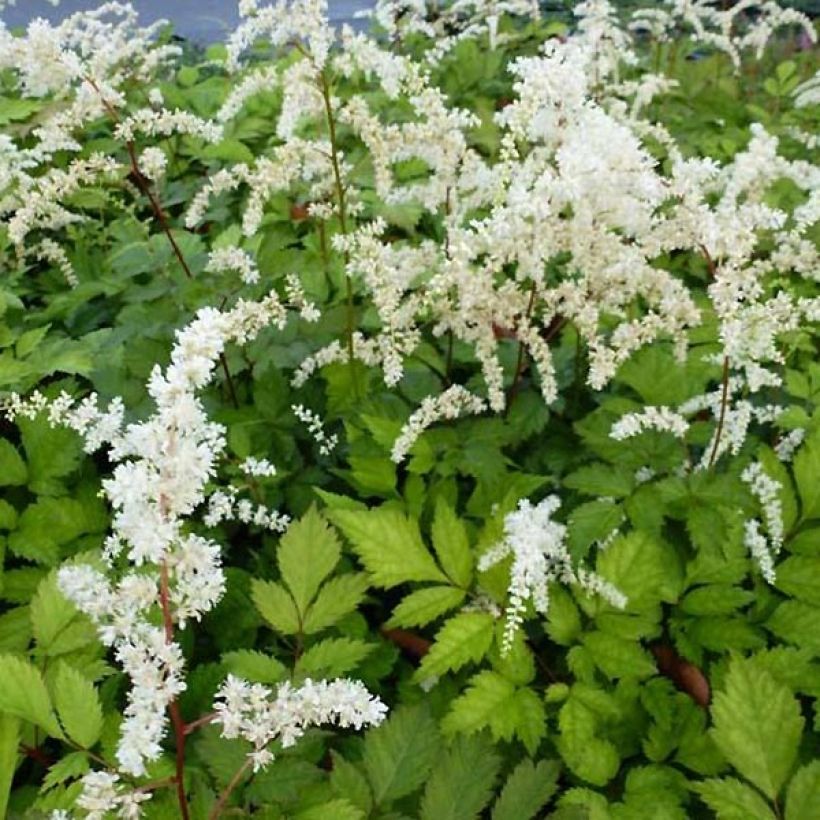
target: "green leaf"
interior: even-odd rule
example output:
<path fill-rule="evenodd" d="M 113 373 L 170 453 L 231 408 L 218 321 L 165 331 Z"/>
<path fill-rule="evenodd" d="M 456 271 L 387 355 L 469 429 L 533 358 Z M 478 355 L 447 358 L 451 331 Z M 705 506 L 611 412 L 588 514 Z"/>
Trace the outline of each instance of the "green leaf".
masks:
<path fill-rule="evenodd" d="M 332 766 L 330 774 L 330 784 L 335 796 L 346 799 L 367 815 L 372 811 L 373 797 L 367 780 L 359 767 L 347 760 L 334 750 L 331 754 L 332 758 Z"/>
<path fill-rule="evenodd" d="M 18 758 L 18 751 L 20 740 L 20 722 L 17 717 L 7 714 L 0 713 L 0 817 L 8 817 L 7 809 Z"/>
<path fill-rule="evenodd" d="M 258 651 L 248 650 L 237 650 L 223 654 L 221 659 L 223 664 L 230 673 L 250 681 L 266 684 L 278 683 L 288 675 L 288 671 L 284 664 L 275 658 Z"/>
<path fill-rule="evenodd" d="M 276 582 L 253 579 L 251 596 L 258 611 L 274 630 L 286 635 L 293 635 L 299 633 L 301 629 L 299 614 L 293 599 L 286 589 Z"/>
<path fill-rule="evenodd" d="M 795 456 L 793 462 L 793 472 L 801 500 L 801 520 L 807 520 L 820 517 L 820 482 L 818 478 L 820 474 L 820 438 L 816 435 L 802 445 Z"/>
<path fill-rule="evenodd" d="M 452 702 L 451 709 L 442 722 L 442 728 L 445 733 L 454 733 L 459 732 L 468 733 L 475 732 L 490 726 L 493 719 L 498 718 L 500 711 L 509 705 L 516 691 L 516 685 L 495 671 L 485 670 L 471 677 L 467 690 Z"/>
<path fill-rule="evenodd" d="M 629 677 L 639 678 L 646 678 L 655 674 L 656 670 L 655 664 L 648 652 L 638 643 L 599 631 L 584 634 L 583 644 L 592 652 L 593 659 L 596 665 L 604 674 L 613 679 Z"/>
<path fill-rule="evenodd" d="M 341 676 L 351 671 L 374 649 L 375 645 L 356 639 L 344 637 L 328 639 L 321 641 L 305 651 L 296 663 L 296 672 L 302 675 L 315 678 L 320 677 L 332 678 Z"/>
<path fill-rule="evenodd" d="M 560 732 L 557 739 L 557 747 L 561 756 L 568 766 L 576 775 L 594 785 L 603 786 L 615 776 L 620 766 L 620 761 L 617 749 L 610 741 L 599 737 L 599 716 L 580 692 L 577 684 L 560 710 L 558 724 Z M 590 690 L 588 695 L 596 694 L 595 690 Z"/>
<path fill-rule="evenodd" d="M 68 736 L 84 749 L 90 749 L 100 738 L 103 726 L 103 712 L 98 694 L 93 684 L 74 668 L 65 663 L 60 663 L 54 686 L 54 699 L 61 722 Z"/>
<path fill-rule="evenodd" d="M 355 552 L 371 575 L 374 584 L 387 588 L 409 581 L 432 581 L 446 584 L 448 580 L 436 564 L 432 556 L 423 543 L 417 523 L 397 510 L 380 508 L 365 512 L 339 509 L 330 511 L 330 518 L 344 533 L 351 542 Z"/>
<path fill-rule="evenodd" d="M 532 820 L 556 791 L 560 765 L 556 760 L 542 760 L 536 764 L 528 759 L 523 759 L 509 776 L 492 810 L 492 820 Z"/>
<path fill-rule="evenodd" d="M 281 539 L 277 552 L 277 559 L 283 581 L 289 589 L 299 611 L 303 616 L 324 579 L 330 575 L 340 558 L 341 550 L 338 538 L 315 507 L 311 508 L 299 521 L 292 523 Z"/>
<path fill-rule="evenodd" d="M 798 600 L 787 600 L 780 604 L 766 623 L 767 628 L 780 638 L 812 651 L 816 655 L 820 656 L 820 608 Z"/>
<path fill-rule="evenodd" d="M 41 495 L 55 495 L 64 491 L 62 480 L 78 467 L 83 456 L 81 439 L 74 431 L 64 428 L 51 428 L 46 418 L 38 417 L 32 420 L 19 418 L 17 423 L 21 430 L 22 438 L 28 464 L 28 486 L 34 492 Z"/>
<path fill-rule="evenodd" d="M 365 737 L 363 761 L 377 806 L 382 806 L 413 792 L 425 782 L 436 758 L 440 745 L 440 738 L 436 722 L 423 705 L 397 708 L 382 725 L 368 732 Z"/>
<path fill-rule="evenodd" d="M 545 732 L 545 713 L 542 701 L 531 689 L 524 687 L 520 688 L 497 672 L 486 670 L 472 677 L 467 690 L 452 702 L 451 710 L 442 721 L 442 730 L 447 734 L 462 733 L 469 734 L 489 727 L 495 740 L 510 740 L 515 736 L 522 740 L 529 753 L 533 753 Z"/>
<path fill-rule="evenodd" d="M 33 634 L 41 651 L 48 654 L 60 633 L 68 627 L 78 614 L 76 607 L 62 594 L 57 585 L 56 572 L 52 572 L 41 581 L 31 601 L 30 612 Z"/>
<path fill-rule="evenodd" d="M 63 734 L 52 708 L 51 700 L 40 672 L 30 663 L 12 655 L 1 655 L 0 660 L 0 711 L 38 725 L 52 737 L 62 738 Z"/>
<path fill-rule="evenodd" d="M 364 812 L 345 799 L 339 798 L 308 808 L 294 815 L 294 820 L 328 820 L 328 818 L 333 818 L 333 820 L 362 820 L 365 816 Z"/>
<path fill-rule="evenodd" d="M 357 608 L 367 593 L 368 585 L 367 576 L 363 573 L 349 573 L 331 579 L 321 587 L 318 594 L 308 608 L 303 621 L 303 630 L 305 634 L 315 634 L 333 625 L 345 616 Z"/>
<path fill-rule="evenodd" d="M 709 779 L 691 786 L 709 807 L 715 812 L 718 820 L 774 820 L 774 815 L 761 795 L 750 786 L 734 778 L 725 778 L 721 779 Z"/>
<path fill-rule="evenodd" d="M 0 486 L 23 485 L 28 481 L 28 471 L 25 462 L 17 450 L 10 441 L 4 439 L 0 439 Z"/>
<path fill-rule="evenodd" d="M 567 475 L 563 481 L 564 486 L 592 496 L 619 498 L 628 496 L 634 487 L 634 476 L 627 470 L 599 463 L 582 467 Z"/>
<path fill-rule="evenodd" d="M 569 517 L 568 526 L 568 539 L 571 552 L 575 555 L 579 555 L 590 545 L 594 542 L 603 540 L 619 527 L 624 518 L 624 514 L 621 505 L 605 500 L 596 500 L 581 504 L 573 510 Z"/>
<path fill-rule="evenodd" d="M 810 556 L 794 555 L 777 565 L 775 585 L 779 589 L 789 595 L 816 606 L 820 606 L 820 556 Z"/>
<path fill-rule="evenodd" d="M 785 820 L 820 820 L 820 761 L 816 760 L 799 769 L 789 783 L 786 796 Z"/>
<path fill-rule="evenodd" d="M 450 505 L 441 496 L 437 501 L 432 528 L 432 544 L 442 568 L 455 585 L 465 588 L 470 587 L 473 571 L 473 558 L 470 548 L 468 534 L 464 523 L 458 518 Z"/>
<path fill-rule="evenodd" d="M 449 586 L 433 586 L 417 590 L 406 596 L 396 607 L 386 626 L 390 628 L 423 626 L 428 624 L 447 612 L 460 606 L 464 601 L 466 593 L 460 589 Z"/>
<path fill-rule="evenodd" d="M 715 695 L 712 707 L 713 727 L 711 734 L 717 745 L 735 769 L 771 799 L 776 798 L 792 769 L 796 759 L 804 722 L 797 701 L 786 686 L 776 681 L 771 675 L 754 663 L 734 657 L 724 681 L 724 689 Z"/>
<path fill-rule="evenodd" d="M 490 801 L 501 760 L 487 741 L 481 736 L 461 737 L 455 739 L 442 758 L 438 760 L 425 788 L 421 803 L 420 820 L 473 820 L 479 816 L 482 810 Z"/>
<path fill-rule="evenodd" d="M 673 550 L 660 540 L 645 532 L 634 531 L 615 539 L 597 559 L 597 571 L 627 597 L 627 611 L 639 610 L 656 604 L 660 601 L 673 602 L 677 600 L 682 584 L 682 571 L 679 560 Z"/>
<path fill-rule="evenodd" d="M 456 615 L 445 623 L 436 635 L 435 642 L 425 657 L 416 673 L 416 679 L 423 680 L 439 677 L 449 671 L 456 671 L 470 662 L 478 662 L 485 656 L 491 645 L 494 633 L 494 617 L 488 613 L 478 612 L 465 612 Z"/>
<path fill-rule="evenodd" d="M 546 624 L 546 631 L 552 641 L 562 646 L 571 646 L 576 640 L 582 629 L 580 612 L 570 592 L 560 586 L 554 585 L 550 592 L 550 601 Z"/>
<path fill-rule="evenodd" d="M 83 751 L 74 751 L 61 758 L 50 767 L 43 781 L 41 791 L 45 792 L 67 781 L 80 778 L 90 770 L 88 755 Z"/>

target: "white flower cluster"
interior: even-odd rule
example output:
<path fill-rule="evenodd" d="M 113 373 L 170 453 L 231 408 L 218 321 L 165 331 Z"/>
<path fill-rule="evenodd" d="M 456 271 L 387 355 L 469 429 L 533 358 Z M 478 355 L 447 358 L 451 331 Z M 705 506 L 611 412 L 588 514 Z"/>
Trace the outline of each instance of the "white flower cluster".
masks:
<path fill-rule="evenodd" d="M 612 427 L 610 435 L 614 440 L 625 440 L 648 430 L 667 432 L 678 438 L 684 438 L 689 428 L 689 424 L 685 418 L 668 407 L 647 406 L 639 412 L 625 414 Z"/>
<path fill-rule="evenodd" d="M 275 466 L 266 459 L 258 459 L 252 456 L 245 459 L 239 467 L 246 475 L 256 477 L 274 477 L 277 473 Z"/>
<path fill-rule="evenodd" d="M 236 246 L 227 246 L 216 248 L 210 252 L 206 270 L 215 273 L 221 273 L 232 270 L 237 271 L 242 282 L 246 284 L 256 284 L 259 280 L 259 272 L 253 257 L 246 251 Z"/>
<path fill-rule="evenodd" d="M 285 326 L 285 311 L 274 293 L 257 302 L 240 301 L 227 312 L 203 308 L 189 325 L 178 332 L 170 363 L 164 372 L 156 366 L 147 386 L 157 410 L 147 421 L 123 425 L 123 402 L 113 402 L 107 411 L 99 411 L 91 398 L 76 406 L 65 396 L 49 407 L 50 420 L 68 425 L 85 437 L 87 446 L 109 445 L 109 457 L 117 464 L 111 477 L 103 482 L 103 491 L 113 509 L 112 531 L 107 540 L 102 569 L 86 565 L 64 566 L 57 575 L 61 591 L 98 625 L 102 641 L 114 648 L 115 656 L 132 681 L 116 754 L 122 772 L 136 776 L 145 775 L 147 763 L 159 757 L 167 723 L 165 712 L 185 688 L 182 652 L 172 631 L 212 609 L 225 591 L 218 544 L 186 531 L 185 521 L 205 499 L 205 492 L 225 445 L 224 428 L 210 421 L 197 394 L 211 380 L 220 354 L 228 342 L 246 343 L 268 325 Z M 9 415 L 34 413 L 46 403 L 39 395 L 27 403 L 13 395 L 8 408 Z M 117 567 L 123 555 L 134 568 L 119 572 Z M 157 626 L 157 613 L 164 625 Z"/>
<path fill-rule="evenodd" d="M 758 502 L 761 510 L 768 539 L 760 530 L 760 522 L 756 519 L 750 519 L 745 522 L 745 531 L 744 542 L 758 565 L 765 579 L 770 583 L 774 583 L 775 577 L 774 562 L 783 545 L 785 535 L 784 530 L 782 503 L 779 496 L 783 486 L 765 472 L 760 462 L 754 461 L 744 470 L 741 476 Z"/>
<path fill-rule="evenodd" d="M 119 784 L 119 777 L 115 774 L 99 771 L 85 775 L 83 792 L 77 800 L 76 807 L 84 810 L 86 820 L 104 820 L 113 813 L 124 820 L 138 820 L 142 815 L 142 804 L 152 796 L 148 791 L 125 791 Z M 52 815 L 52 820 L 61 820 L 70 816 L 65 812 L 61 816 L 56 813 Z"/>
<path fill-rule="evenodd" d="M 318 446 L 320 454 L 327 457 L 336 447 L 338 443 L 338 436 L 335 434 L 327 435 L 324 429 L 324 425 L 320 416 L 309 409 L 301 405 L 292 405 L 291 409 L 296 417 L 304 424 L 306 425 L 312 437 Z"/>
<path fill-rule="evenodd" d="M 255 772 L 264 767 L 274 758 L 268 746 L 277 740 L 284 749 L 293 746 L 309 727 L 330 723 L 339 727 L 359 730 L 366 726 L 377 726 L 383 721 L 388 708 L 376 697 L 371 695 L 360 682 L 346 679 L 314 682 L 308 678 L 299 688 L 288 682 L 279 685 L 275 695 L 266 687 L 260 684 L 251 684 L 230 674 L 216 696 L 215 707 L 217 715 L 215 721 L 221 725 L 223 737 L 231 739 L 241 737 L 253 744 L 254 750 L 249 754 Z"/>
<path fill-rule="evenodd" d="M 410 416 L 393 445 L 390 458 L 396 463 L 403 461 L 415 442 L 424 431 L 435 423 L 443 419 L 451 420 L 466 415 L 476 415 L 486 411 L 486 402 L 459 385 L 453 385 L 437 396 L 429 396 L 423 400 L 421 406 Z"/>
<path fill-rule="evenodd" d="M 518 509 L 504 517 L 504 540 L 482 555 L 479 561 L 479 569 L 484 571 L 508 557 L 512 556 L 512 562 L 503 646 L 507 652 L 512 643 L 515 633 L 522 623 L 527 601 L 532 601 L 536 612 L 547 614 L 549 606 L 549 583 L 555 581 L 566 584 L 576 584 L 589 593 L 601 595 L 612 606 L 623 608 L 627 602 L 625 597 L 607 581 L 597 574 L 582 567 L 574 568 L 565 544 L 567 528 L 551 518 L 560 506 L 558 497 L 552 494 L 534 506 L 527 500 L 520 501 Z"/>

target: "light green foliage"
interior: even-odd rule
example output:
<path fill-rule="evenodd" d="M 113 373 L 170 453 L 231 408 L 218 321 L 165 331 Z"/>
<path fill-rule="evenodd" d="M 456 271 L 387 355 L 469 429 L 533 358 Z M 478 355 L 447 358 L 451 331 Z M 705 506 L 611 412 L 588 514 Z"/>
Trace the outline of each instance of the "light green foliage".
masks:
<path fill-rule="evenodd" d="M 103 711 L 98 695 L 92 683 L 77 670 L 65 663 L 61 663 L 55 679 L 53 697 L 61 723 L 67 735 L 81 747 L 89 749 L 99 740 L 103 726 Z"/>
<path fill-rule="evenodd" d="M 390 336 L 372 304 L 370 279 L 390 276 L 394 251 L 406 294 L 436 303 L 476 302 L 465 332 L 478 334 L 485 296 L 470 262 L 458 287 L 441 286 L 439 270 L 460 270 L 462 256 L 449 223 L 480 236 L 497 212 L 447 183 L 446 203 L 430 209 L 400 191 L 407 184 L 441 183 L 432 164 L 413 156 L 389 166 L 399 183 L 385 202 L 377 166 L 352 120 L 334 123 L 349 202 L 343 227 L 331 173 L 266 193 L 258 235 L 246 236 L 241 220 L 250 199 L 246 183 L 213 197 L 195 229 L 185 226 L 185 210 L 208 179 L 240 162 L 251 170 L 283 142 L 274 127 L 284 101 L 280 86 L 251 95 L 214 145 L 185 135 L 136 135 L 135 151 L 158 147 L 168 160 L 165 176 L 150 185 L 193 276 L 187 278 L 148 200 L 136 187 L 127 152 L 105 115 L 75 131 L 85 157 L 97 152 L 122 162 L 117 176 L 73 193 L 64 204 L 80 219 L 30 235 L 31 247 L 51 236 L 67 254 L 80 282 L 69 288 L 53 260 L 20 256 L 11 241 L 6 210 L 0 218 L 0 404 L 10 392 L 123 398 L 128 421 L 148 418 L 154 407 L 145 385 L 156 365 L 166 366 L 174 337 L 202 307 L 229 306 L 272 290 L 288 300 L 285 276 L 294 272 L 321 315 L 312 323 L 290 312 L 284 329 L 267 328 L 249 345 L 227 344 L 214 381 L 198 395 L 208 416 L 223 427 L 228 451 L 207 485 L 293 518 L 283 534 L 245 519 L 205 526 L 199 506 L 183 529 L 219 543 L 227 590 L 214 610 L 178 631 L 186 688 L 178 702 L 186 724 L 213 712 L 214 693 L 228 674 L 269 687 L 343 677 L 358 679 L 390 709 L 383 725 L 363 732 L 313 727 L 262 770 L 239 776 L 223 815 L 289 820 L 820 820 L 820 383 L 815 322 L 777 336 L 782 386 L 730 391 L 732 401 L 783 408 L 772 424 L 752 421 L 743 445 L 707 466 L 715 408 L 691 414 L 683 437 L 651 430 L 617 441 L 611 427 L 626 414 L 721 394 L 723 341 L 709 288 L 735 265 L 733 238 L 715 237 L 715 257 L 659 239 L 680 192 L 652 205 L 652 252 L 609 211 L 589 210 L 589 237 L 575 220 L 592 201 L 565 184 L 557 158 L 529 220 L 539 235 L 538 207 L 568 229 L 527 272 L 502 248 L 486 247 L 476 263 L 493 267 L 507 319 L 480 340 L 497 351 L 506 410 L 438 420 L 425 429 L 400 465 L 390 450 L 413 411 L 455 384 L 487 399 L 487 385 L 474 347 L 424 315 L 399 382 L 388 387 L 377 367 L 346 359 L 348 329 L 389 348 Z M 84 774 L 117 767 L 116 745 L 130 683 L 95 625 L 59 591 L 58 568 L 83 561 L 99 567 L 114 509 L 99 495 L 114 462 L 105 451 L 85 453 L 79 436 L 41 416 L 4 423 L 0 439 L 0 817 L 39 820 L 57 809 L 76 812 Z M 661 125 L 693 168 L 726 168 L 749 143 L 752 123 L 762 123 L 784 158 L 816 161 L 795 134 L 817 132 L 816 107 L 794 108 L 793 91 L 817 71 L 816 53 L 794 48 L 795 27 L 785 27 L 761 58 L 735 66 L 709 44 L 695 43 L 681 24 L 661 43 L 640 35 L 636 63 L 619 67 L 617 94 L 596 79 L 586 112 L 632 110 L 632 85 L 659 70 L 676 84 L 642 106 L 647 121 Z M 495 166 L 510 152 L 500 120 L 517 109 L 513 61 L 540 53 L 549 38 L 575 36 L 571 3 L 547 3 L 540 22 L 502 13 L 494 45 L 481 29 L 424 69 L 448 106 L 476 115 L 462 167 Z M 602 390 L 590 388 L 591 347 L 578 330 L 584 310 L 570 290 L 611 244 L 623 243 L 637 263 L 606 270 L 615 295 L 655 268 L 671 277 L 657 297 L 669 301 L 683 285 L 702 314 L 679 358 L 656 306 L 639 296 L 622 310 L 600 312 L 600 343 L 606 345 L 650 312 L 662 322 L 658 339 L 627 356 Z M 574 571 L 594 570 L 628 599 L 623 611 L 576 583 L 550 582 L 545 614 L 526 599 L 511 643 L 505 627 L 512 599 L 510 558 L 479 572 L 477 559 L 504 539 L 505 518 L 523 498 L 535 503 L 556 493 Z M 126 66 L 119 116 L 145 107 L 148 90 L 161 89 L 167 107 L 211 117 L 248 74 L 225 72 L 226 47 L 185 44 L 181 58 L 137 81 Z M 212 723 L 188 733 L 185 780 L 193 820 L 204 820 L 247 760 L 248 742 L 224 739 Z M 391 96 L 374 81 L 376 64 L 325 73 L 332 108 L 362 93 L 368 112 L 396 130 L 428 127 L 402 92 Z M 777 228 L 759 231 L 747 285 L 768 297 L 816 298 L 812 280 L 771 257 L 792 252 Z M 764 508 L 740 476 L 754 460 L 774 482 L 785 535 L 770 585 L 750 554 L 746 524 L 754 516 L 769 537 Z M 0 129 L 13 141 L 33 146 L 39 126 L 71 101 L 54 94 L 22 94 L 7 69 L 0 72 Z M 120 781 L 153 790 L 145 820 L 179 820 L 171 731 L 146 776 Z M 736 203 L 747 216 L 765 207 L 788 228 L 812 195 L 781 178 L 742 192 Z M 206 269 L 210 252 L 233 245 L 251 254 L 262 276 L 257 286 Z M 372 270 L 351 262 L 338 243 L 376 218 L 385 220 Z M 528 322 L 553 359 L 558 399 L 547 405 L 541 391 L 545 374 L 521 343 Z M 286 71 L 300 59 L 294 38 L 279 49 L 257 44 L 250 69 Z M 298 118 L 298 136 L 323 145 L 312 161 L 321 168 L 330 132 L 324 111 Z M 293 374 L 306 357 L 338 342 L 345 353 L 296 387 Z M 648 162 L 668 180 L 678 159 L 654 131 L 643 141 Z M 339 443 L 325 452 L 291 408 L 309 406 Z M 567 285 L 566 302 L 526 308 L 526 289 L 534 279 L 545 289 Z M 390 59 L 420 55 L 429 43 L 419 34 L 390 37 Z M 538 126 L 561 146 L 566 124 L 562 85 L 549 89 L 561 117 Z M 239 465 L 251 456 L 275 463 L 276 476 L 247 476 Z M 73 152 L 60 150 L 42 170 L 68 171 Z M 524 164 L 544 150 L 515 139 Z M 708 228 L 711 215 L 693 210 L 693 231 Z M 120 578 L 129 562 L 121 555 L 106 572 Z M 795 432 L 804 436 L 790 455 L 781 446 Z M 428 8 L 431 26 L 450 1 Z M 401 254 L 430 249 L 423 264 Z M 308 212 L 316 204 L 331 208 L 325 219 Z M 12 189 L 0 171 L 0 202 Z M 816 224 L 804 236 L 817 244 Z M 723 435 L 739 421 L 729 414 Z"/>
<path fill-rule="evenodd" d="M 364 746 L 363 763 L 372 790 L 374 802 L 378 807 L 384 805 L 412 792 L 425 782 L 439 750 L 440 740 L 436 723 L 427 710 L 421 707 L 405 707 L 394 712 L 384 725 L 368 733 Z"/>
<path fill-rule="evenodd" d="M 716 694 L 712 707 L 713 723 L 712 736 L 720 749 L 736 770 L 771 799 L 775 799 L 790 775 L 795 763 L 804 722 L 797 701 L 786 686 L 777 682 L 772 676 L 752 663 L 736 659 L 731 662 L 723 689 Z"/>
<path fill-rule="evenodd" d="M 15 656 L 3 655 L 0 659 L 0 712 L 13 716 L 37 725 L 53 737 L 60 738 L 62 733 L 54 712 L 51 699 L 40 672 L 31 664 Z"/>
<path fill-rule="evenodd" d="M 560 768 L 556 761 L 542 760 L 537 763 L 525 758 L 516 767 L 508 777 L 492 811 L 492 820 L 531 820 L 555 792 Z"/>
<path fill-rule="evenodd" d="M 499 756 L 493 751 L 491 743 L 481 735 L 456 738 L 437 763 L 426 785 L 421 802 L 420 820 L 475 820 L 491 799 L 498 770 L 501 762 Z"/>

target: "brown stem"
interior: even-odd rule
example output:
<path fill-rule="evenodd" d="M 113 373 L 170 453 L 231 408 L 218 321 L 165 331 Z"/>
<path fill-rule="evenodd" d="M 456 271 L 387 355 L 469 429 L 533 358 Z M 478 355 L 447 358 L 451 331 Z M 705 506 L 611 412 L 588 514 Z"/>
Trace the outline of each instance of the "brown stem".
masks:
<path fill-rule="evenodd" d="M 251 758 L 248 758 L 236 772 L 219 797 L 209 815 L 209 820 L 216 820 L 221 814 L 232 792 L 234 791 L 252 763 Z"/>
<path fill-rule="evenodd" d="M 211 712 L 189 723 L 185 724 L 184 729 L 184 733 L 186 736 L 193 733 L 196 730 L 213 722 L 217 716 L 218 712 Z"/>
<path fill-rule="evenodd" d="M 343 185 L 337 142 L 336 126 L 330 94 L 330 88 L 325 71 L 321 70 L 318 75 L 319 85 L 324 104 L 331 148 L 331 161 L 338 204 L 338 211 L 340 228 L 343 235 L 347 235 L 346 201 L 344 183 Z M 347 267 L 350 259 L 346 250 L 344 254 L 347 304 L 347 339 L 349 359 L 352 366 L 354 359 L 354 306 L 352 282 Z"/>
<path fill-rule="evenodd" d="M 176 772 L 175 776 L 177 795 L 182 820 L 189 820 L 189 812 L 184 782 L 185 758 L 185 725 L 180 713 L 178 701 L 174 699 L 169 704 L 168 709 L 175 735 L 176 751 Z M 172 644 L 174 637 L 174 629 L 169 600 L 169 580 L 167 563 L 163 561 L 161 565 L 160 590 L 160 598 L 166 642 Z"/>
<path fill-rule="evenodd" d="M 729 371 L 729 359 L 725 355 L 723 361 L 722 386 L 721 405 L 717 428 L 713 445 L 709 461 L 709 469 L 713 466 L 717 458 L 721 436 L 723 431 L 728 401 Z"/>
<path fill-rule="evenodd" d="M 175 256 L 187 278 L 193 280 L 194 276 L 173 234 L 170 224 L 161 204 L 152 190 L 148 180 L 140 169 L 133 140 L 127 140 L 125 144 L 131 167 L 131 174 L 138 188 L 148 200 L 154 215 L 169 243 Z M 120 123 L 120 118 L 115 108 L 108 102 L 94 79 L 90 77 L 84 78 L 98 94 L 106 111 L 115 123 Z M 220 363 L 225 377 L 229 395 L 235 408 L 239 407 L 233 382 L 224 353 L 220 357 Z"/>
<path fill-rule="evenodd" d="M 523 373 L 524 366 L 525 346 L 523 340 L 519 338 L 518 345 L 518 353 L 515 374 L 510 389 L 507 404 L 507 410 L 508 412 L 517 394 Z M 535 304 L 536 285 L 534 279 L 531 288 L 525 317 L 528 322 Z"/>

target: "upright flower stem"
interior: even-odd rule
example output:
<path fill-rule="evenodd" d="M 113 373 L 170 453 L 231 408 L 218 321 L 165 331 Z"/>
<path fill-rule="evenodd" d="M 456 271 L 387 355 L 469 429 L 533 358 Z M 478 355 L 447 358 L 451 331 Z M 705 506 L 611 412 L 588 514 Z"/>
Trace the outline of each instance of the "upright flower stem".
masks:
<path fill-rule="evenodd" d="M 215 820 L 219 818 L 230 796 L 240 782 L 242 778 L 250 767 L 252 762 L 251 758 L 248 758 L 236 772 L 219 797 L 209 815 L 209 820 Z"/>
<path fill-rule="evenodd" d="M 728 357 L 724 356 L 723 363 L 721 404 L 717 428 L 711 453 L 709 463 L 709 469 L 713 466 L 716 461 L 718 455 L 720 442 L 724 426 L 728 400 L 729 370 L 729 361 Z"/>
<path fill-rule="evenodd" d="M 318 74 L 318 82 L 324 105 L 328 130 L 331 152 L 331 158 L 338 209 L 340 229 L 343 236 L 347 235 L 346 195 L 341 172 L 335 119 L 332 106 L 330 87 L 324 68 Z M 354 359 L 354 343 L 353 336 L 355 327 L 354 312 L 354 302 L 352 282 L 347 270 L 349 259 L 348 251 L 344 251 L 347 304 L 347 341 L 349 360 L 352 366 Z"/>
<path fill-rule="evenodd" d="M 187 278 L 193 280 L 194 276 L 174 236 L 166 214 L 139 165 L 133 140 L 128 140 L 125 144 L 131 167 L 131 175 L 139 189 L 148 200 L 155 217 L 173 252 Z M 239 405 L 233 381 L 224 352 L 219 355 L 220 364 L 224 374 L 229 395 L 234 408 L 238 409 Z M 86 81 L 98 94 L 103 105 L 113 122 L 120 123 L 120 118 L 116 110 L 106 99 L 95 80 L 90 77 L 85 77 Z"/>
<path fill-rule="evenodd" d="M 184 782 L 186 727 L 180 713 L 178 701 L 175 699 L 169 704 L 168 708 L 174 731 L 176 747 L 176 771 L 175 778 L 178 803 L 182 820 L 189 820 L 189 812 Z M 160 585 L 160 598 L 166 642 L 172 644 L 174 637 L 174 630 L 169 601 L 169 582 L 167 565 L 164 561 L 161 566 Z"/>
<path fill-rule="evenodd" d="M 516 366 L 513 381 L 510 388 L 507 405 L 507 411 L 510 408 L 519 389 L 520 381 L 523 375 L 525 352 L 525 346 L 523 340 L 518 339 L 518 352 Z M 534 307 L 536 291 L 536 282 L 533 280 L 530 291 L 528 303 L 525 315 L 526 320 L 529 321 Z"/>

